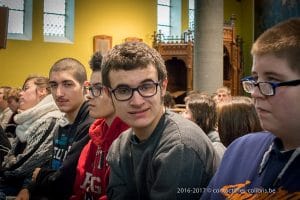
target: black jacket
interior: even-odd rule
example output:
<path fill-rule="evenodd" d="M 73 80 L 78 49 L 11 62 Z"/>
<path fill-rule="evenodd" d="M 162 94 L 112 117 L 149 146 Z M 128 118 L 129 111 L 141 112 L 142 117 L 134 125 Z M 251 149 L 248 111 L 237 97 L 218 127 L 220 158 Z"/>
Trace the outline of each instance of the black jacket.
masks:
<path fill-rule="evenodd" d="M 41 168 L 35 183 L 31 183 L 28 188 L 30 192 L 31 199 L 40 199 L 41 197 L 45 197 L 50 200 L 51 199 L 57 199 L 55 200 L 64 199 L 68 199 L 71 194 L 74 180 L 75 180 L 77 162 L 79 158 L 81 151 L 90 139 L 88 133 L 89 128 L 92 123 L 95 120 L 89 116 L 87 101 L 81 107 L 75 120 L 71 127 L 60 127 L 58 131 L 69 131 L 68 135 L 69 134 L 74 134 L 74 139 L 70 149 L 67 154 L 61 166 L 58 170 L 54 170 L 50 168 Z"/>
<path fill-rule="evenodd" d="M 2 127 L 1 125 L 0 127 L 0 167 L 1 169 L 3 158 L 4 160 L 4 157 L 7 153 L 11 147 L 10 141 L 9 140 Z"/>

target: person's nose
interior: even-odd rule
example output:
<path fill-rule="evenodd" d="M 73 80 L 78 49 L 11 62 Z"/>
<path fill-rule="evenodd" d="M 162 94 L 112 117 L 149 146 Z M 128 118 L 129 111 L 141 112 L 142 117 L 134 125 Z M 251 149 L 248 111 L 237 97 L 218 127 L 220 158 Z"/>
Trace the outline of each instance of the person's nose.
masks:
<path fill-rule="evenodd" d="M 251 94 L 251 97 L 254 98 L 261 98 L 265 97 L 261 92 L 259 88 L 259 86 L 254 86 L 253 91 Z"/>
<path fill-rule="evenodd" d="M 144 97 L 143 97 L 139 94 L 138 90 L 134 90 L 132 96 L 130 100 L 130 104 L 133 105 L 139 105 L 143 104 L 145 100 L 144 101 Z"/>
<path fill-rule="evenodd" d="M 64 96 L 64 90 L 62 86 L 60 85 L 58 85 L 56 90 L 55 93 L 55 94 L 57 97 Z"/>

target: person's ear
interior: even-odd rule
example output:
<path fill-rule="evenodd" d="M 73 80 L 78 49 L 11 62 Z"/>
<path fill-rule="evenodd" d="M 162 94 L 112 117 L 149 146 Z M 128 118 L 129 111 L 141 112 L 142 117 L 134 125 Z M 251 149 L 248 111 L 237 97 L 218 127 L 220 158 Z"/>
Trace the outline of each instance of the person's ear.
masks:
<path fill-rule="evenodd" d="M 38 96 L 41 100 L 42 99 L 46 96 L 48 95 L 47 89 L 45 88 L 39 88 L 37 89 L 38 95 Z"/>
<path fill-rule="evenodd" d="M 162 82 L 161 85 L 162 96 L 165 96 L 167 88 L 168 80 L 166 77 Z"/>

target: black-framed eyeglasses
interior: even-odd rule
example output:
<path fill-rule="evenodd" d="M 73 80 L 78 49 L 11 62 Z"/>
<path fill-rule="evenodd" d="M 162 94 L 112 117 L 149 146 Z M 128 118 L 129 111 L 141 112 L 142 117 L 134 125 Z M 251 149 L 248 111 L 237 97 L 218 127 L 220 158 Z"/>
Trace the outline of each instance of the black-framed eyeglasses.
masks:
<path fill-rule="evenodd" d="M 253 93 L 256 86 L 258 86 L 259 89 L 262 94 L 266 96 L 271 96 L 275 95 L 275 90 L 277 87 L 286 86 L 295 86 L 300 85 L 300 79 L 287 81 L 283 82 L 272 82 L 268 81 L 256 82 L 254 78 L 250 76 L 249 76 L 247 77 L 246 77 L 241 80 L 243 87 L 244 91 L 251 94 Z"/>
<path fill-rule="evenodd" d="M 101 94 L 103 87 L 104 86 L 100 83 L 96 83 L 96 84 L 89 85 L 85 87 L 92 95 L 94 97 L 99 97 Z"/>
<path fill-rule="evenodd" d="M 122 85 L 124 86 L 118 86 L 117 88 L 110 90 L 118 101 L 126 101 L 132 98 L 134 91 L 136 91 L 143 97 L 148 98 L 153 96 L 156 95 L 157 91 L 157 88 L 160 83 L 161 82 L 146 82 L 142 84 L 135 88 L 132 88 L 128 86 Z"/>

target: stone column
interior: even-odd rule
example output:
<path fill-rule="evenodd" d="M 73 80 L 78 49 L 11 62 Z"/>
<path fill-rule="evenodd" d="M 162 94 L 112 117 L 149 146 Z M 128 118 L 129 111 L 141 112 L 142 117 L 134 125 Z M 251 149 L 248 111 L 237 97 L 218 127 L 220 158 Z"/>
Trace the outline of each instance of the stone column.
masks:
<path fill-rule="evenodd" d="M 193 79 L 193 89 L 198 90 L 202 92 L 206 92 L 211 93 L 215 92 L 217 88 L 223 85 L 223 17 L 223 0 L 195 0 L 195 21 L 194 56 Z"/>

